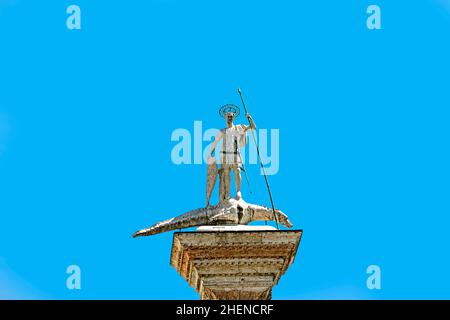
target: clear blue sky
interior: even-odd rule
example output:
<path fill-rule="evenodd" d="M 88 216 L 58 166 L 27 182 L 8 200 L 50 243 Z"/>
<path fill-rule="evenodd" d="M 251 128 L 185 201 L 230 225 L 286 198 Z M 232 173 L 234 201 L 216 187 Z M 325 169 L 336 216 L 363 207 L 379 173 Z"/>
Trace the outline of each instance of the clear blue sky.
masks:
<path fill-rule="evenodd" d="M 197 295 L 169 264 L 172 233 L 132 240 L 131 234 L 138 229 L 204 204 L 205 165 L 174 165 L 170 159 L 172 131 L 177 128 L 192 128 L 194 120 L 202 120 L 207 129 L 224 125 L 217 113 L 219 105 L 239 102 L 235 87 L 242 86 L 251 112 L 260 128 L 280 128 L 280 173 L 269 178 L 277 206 L 289 215 L 296 228 L 304 229 L 304 236 L 295 262 L 273 292 L 274 299 L 320 298 L 450 298 L 449 226 L 450 222 L 449 182 L 450 92 L 450 0 L 396 1 L 238 1 L 178 1 L 168 0 L 138 1 L 52 1 L 0 0 L 0 298 L 114 299 L 197 299 Z M 254 203 L 270 204 L 257 164 L 248 168 L 256 194 L 245 198 Z M 375 3 L 382 8 L 382 30 L 371 31 L 366 28 L 366 6 Z M 82 268 L 82 291 L 66 290 L 66 266 L 75 264 Z M 366 266 L 378 264 L 382 271 L 382 291 L 369 291 L 366 287 Z M 82 30 L 66 29 L 66 6 L 77 3 L 82 9 Z"/>

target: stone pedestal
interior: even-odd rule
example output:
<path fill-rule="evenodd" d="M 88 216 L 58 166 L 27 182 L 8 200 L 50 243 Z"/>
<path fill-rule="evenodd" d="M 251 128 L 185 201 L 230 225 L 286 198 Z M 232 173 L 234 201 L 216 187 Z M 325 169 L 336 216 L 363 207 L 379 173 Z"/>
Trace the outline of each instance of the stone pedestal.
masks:
<path fill-rule="evenodd" d="M 171 257 L 171 264 L 178 272 L 199 294 L 202 300 L 231 300 L 235 299 L 246 300 L 266 300 L 271 299 L 272 289 L 278 282 L 283 274 L 287 271 L 289 265 L 293 263 L 302 234 L 302 230 L 284 231 L 247 227 L 240 228 L 226 227 L 204 227 L 194 232 L 178 232 L 174 234 Z"/>

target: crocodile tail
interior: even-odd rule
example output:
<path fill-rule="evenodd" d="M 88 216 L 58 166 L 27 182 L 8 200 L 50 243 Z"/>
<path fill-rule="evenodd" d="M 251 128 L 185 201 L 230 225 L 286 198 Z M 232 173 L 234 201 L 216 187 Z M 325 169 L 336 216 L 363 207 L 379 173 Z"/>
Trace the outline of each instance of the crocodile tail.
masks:
<path fill-rule="evenodd" d="M 197 226 L 204 225 L 208 224 L 208 212 L 212 208 L 200 208 L 188 212 L 177 217 L 166 220 L 155 224 L 147 228 L 138 231 L 133 234 L 133 237 L 149 236 L 169 231 Z"/>

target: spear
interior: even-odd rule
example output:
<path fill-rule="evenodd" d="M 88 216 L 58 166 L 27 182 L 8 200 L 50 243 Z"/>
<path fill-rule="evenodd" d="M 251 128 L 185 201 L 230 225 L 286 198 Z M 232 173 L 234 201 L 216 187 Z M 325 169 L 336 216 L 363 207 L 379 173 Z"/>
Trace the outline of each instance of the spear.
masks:
<path fill-rule="evenodd" d="M 255 134 L 253 130 L 250 130 L 252 134 L 253 140 L 255 144 L 257 153 L 260 163 L 261 167 L 265 180 L 270 200 L 272 208 L 274 219 L 276 223 L 277 228 L 279 231 L 279 225 L 277 216 L 275 210 L 275 208 L 271 191 L 264 165 L 260 154 L 259 147 L 256 140 Z M 248 115 L 249 114 L 243 97 L 243 94 L 240 88 L 238 88 L 237 91 L 239 93 L 246 115 Z M 252 129 L 252 124 L 249 119 L 249 124 Z"/>

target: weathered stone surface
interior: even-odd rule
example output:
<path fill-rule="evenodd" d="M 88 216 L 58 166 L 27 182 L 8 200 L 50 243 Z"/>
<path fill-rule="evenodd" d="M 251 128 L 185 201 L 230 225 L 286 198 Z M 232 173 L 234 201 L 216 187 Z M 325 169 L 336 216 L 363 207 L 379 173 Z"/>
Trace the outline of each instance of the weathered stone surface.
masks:
<path fill-rule="evenodd" d="M 254 204 L 248 203 L 243 200 L 227 199 L 215 206 L 193 210 L 174 218 L 169 219 L 155 224 L 147 228 L 138 231 L 133 234 L 133 237 L 149 236 L 173 230 L 181 229 L 198 226 L 211 226 L 237 224 L 242 225 L 246 225 L 254 221 L 277 221 L 289 229 L 293 226 L 286 215 L 281 211 L 277 209 L 274 210 L 270 208 Z"/>
<path fill-rule="evenodd" d="M 272 287 L 277 284 L 281 277 L 293 262 L 299 245 L 302 234 L 302 230 L 284 231 L 273 230 L 255 231 L 226 231 L 178 232 L 174 234 L 171 257 L 171 264 L 180 274 L 199 294 L 201 299 L 209 299 L 230 300 L 234 299 L 255 300 L 262 300 L 271 299 Z"/>

